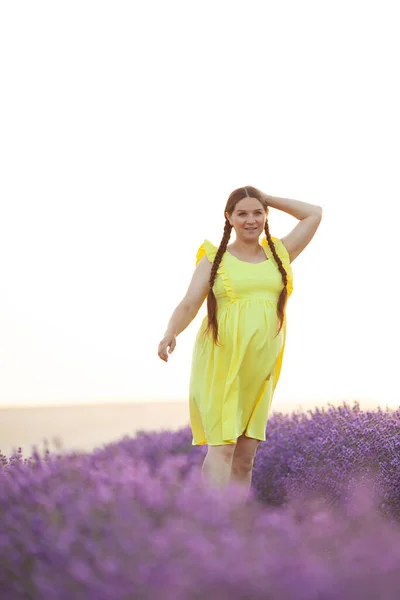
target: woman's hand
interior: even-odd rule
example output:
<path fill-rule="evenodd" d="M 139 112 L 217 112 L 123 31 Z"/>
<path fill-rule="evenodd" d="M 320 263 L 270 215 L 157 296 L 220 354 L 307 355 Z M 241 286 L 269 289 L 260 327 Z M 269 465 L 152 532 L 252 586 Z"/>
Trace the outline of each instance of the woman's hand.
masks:
<path fill-rule="evenodd" d="M 168 361 L 168 354 L 172 353 L 176 346 L 176 336 L 172 334 L 166 334 L 159 344 L 158 349 L 158 356 L 167 363 Z M 168 353 L 167 351 L 168 348 Z"/>

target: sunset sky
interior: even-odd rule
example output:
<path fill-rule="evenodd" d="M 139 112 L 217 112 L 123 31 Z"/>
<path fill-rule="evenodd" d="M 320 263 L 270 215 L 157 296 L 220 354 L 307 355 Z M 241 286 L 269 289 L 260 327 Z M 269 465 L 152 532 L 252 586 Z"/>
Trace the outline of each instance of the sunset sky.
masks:
<path fill-rule="evenodd" d="M 157 2 L 95 1 L 39 2 L 3 3 L 0 9 L 0 72 L 3 89 L 0 98 L 0 205 L 0 405 L 56 404 L 187 398 L 192 346 L 206 306 L 181 336 L 167 365 L 157 357 L 157 348 L 172 312 L 185 293 L 194 268 L 196 251 L 206 237 L 218 246 L 223 232 L 225 202 L 234 188 L 251 184 L 269 194 L 322 205 L 324 218 L 313 241 L 293 263 L 294 289 L 287 308 L 287 343 L 281 376 L 273 402 L 292 406 L 359 399 L 395 408 L 399 403 L 397 375 L 399 371 L 398 250 L 400 101 L 397 80 L 400 41 L 394 3 L 249 1 Z M 291 216 L 270 208 L 269 224 L 273 236 L 284 237 L 298 222 Z"/>

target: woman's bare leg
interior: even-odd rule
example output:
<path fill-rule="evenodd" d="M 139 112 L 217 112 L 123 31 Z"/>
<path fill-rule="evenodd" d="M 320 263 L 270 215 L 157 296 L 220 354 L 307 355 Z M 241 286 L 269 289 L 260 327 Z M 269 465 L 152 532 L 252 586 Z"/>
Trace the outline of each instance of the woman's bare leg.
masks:
<path fill-rule="evenodd" d="M 241 491 L 243 498 L 244 503 L 248 498 L 251 485 L 253 464 L 257 448 L 261 440 L 247 437 L 243 433 L 237 440 L 234 453 L 232 460 L 231 481 L 241 485 Z"/>
<path fill-rule="evenodd" d="M 225 487 L 229 484 L 231 473 L 232 460 L 236 444 L 223 444 L 225 445 L 212 446 L 208 446 L 208 450 L 202 466 L 202 478 L 203 482 L 217 488 Z"/>

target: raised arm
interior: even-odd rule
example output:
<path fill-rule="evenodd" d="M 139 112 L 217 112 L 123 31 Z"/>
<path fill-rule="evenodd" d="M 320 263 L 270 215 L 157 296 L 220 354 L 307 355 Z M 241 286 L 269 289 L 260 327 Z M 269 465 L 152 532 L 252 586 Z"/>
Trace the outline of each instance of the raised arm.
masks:
<path fill-rule="evenodd" d="M 264 194 L 266 200 L 269 206 L 285 212 L 300 220 L 298 224 L 285 236 L 281 240 L 285 247 L 289 255 L 291 263 L 300 254 L 311 241 L 321 222 L 323 210 L 321 206 L 308 203 L 302 201 L 276 197 Z"/>
<path fill-rule="evenodd" d="M 176 346 L 176 338 L 181 332 L 185 330 L 195 317 L 208 294 L 210 274 L 212 265 L 205 255 L 197 266 L 194 272 L 185 296 L 175 309 L 168 324 L 165 334 L 158 347 L 158 354 L 160 358 L 166 362 L 168 361 L 168 354 L 172 353 Z"/>

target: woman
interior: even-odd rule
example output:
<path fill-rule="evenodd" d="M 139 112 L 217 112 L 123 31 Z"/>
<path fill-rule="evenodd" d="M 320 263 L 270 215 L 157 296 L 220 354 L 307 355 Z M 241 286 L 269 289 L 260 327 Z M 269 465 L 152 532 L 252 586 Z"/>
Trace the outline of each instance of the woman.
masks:
<path fill-rule="evenodd" d="M 285 311 L 287 300 L 293 289 L 293 277 L 291 264 L 312 239 L 321 221 L 322 207 L 299 201 L 270 196 L 251 186 L 235 189 L 230 195 L 225 208 L 225 224 L 223 237 L 218 248 L 206 239 L 197 252 L 197 265 L 185 296 L 173 313 L 158 349 L 158 356 L 166 362 L 176 346 L 176 338 L 193 320 L 206 297 L 208 313 L 198 332 L 193 352 L 189 402 L 193 445 L 209 444 L 202 469 L 203 480 L 214 486 L 224 486 L 231 481 L 241 484 L 245 498 L 249 492 L 254 458 L 259 442 L 265 440 L 265 431 L 273 395 L 280 373 L 286 335 Z M 268 222 L 269 206 L 284 211 L 301 221 L 282 239 L 271 237 Z M 228 245 L 233 228 L 237 238 Z M 259 241 L 260 235 L 264 232 L 266 237 Z"/>

